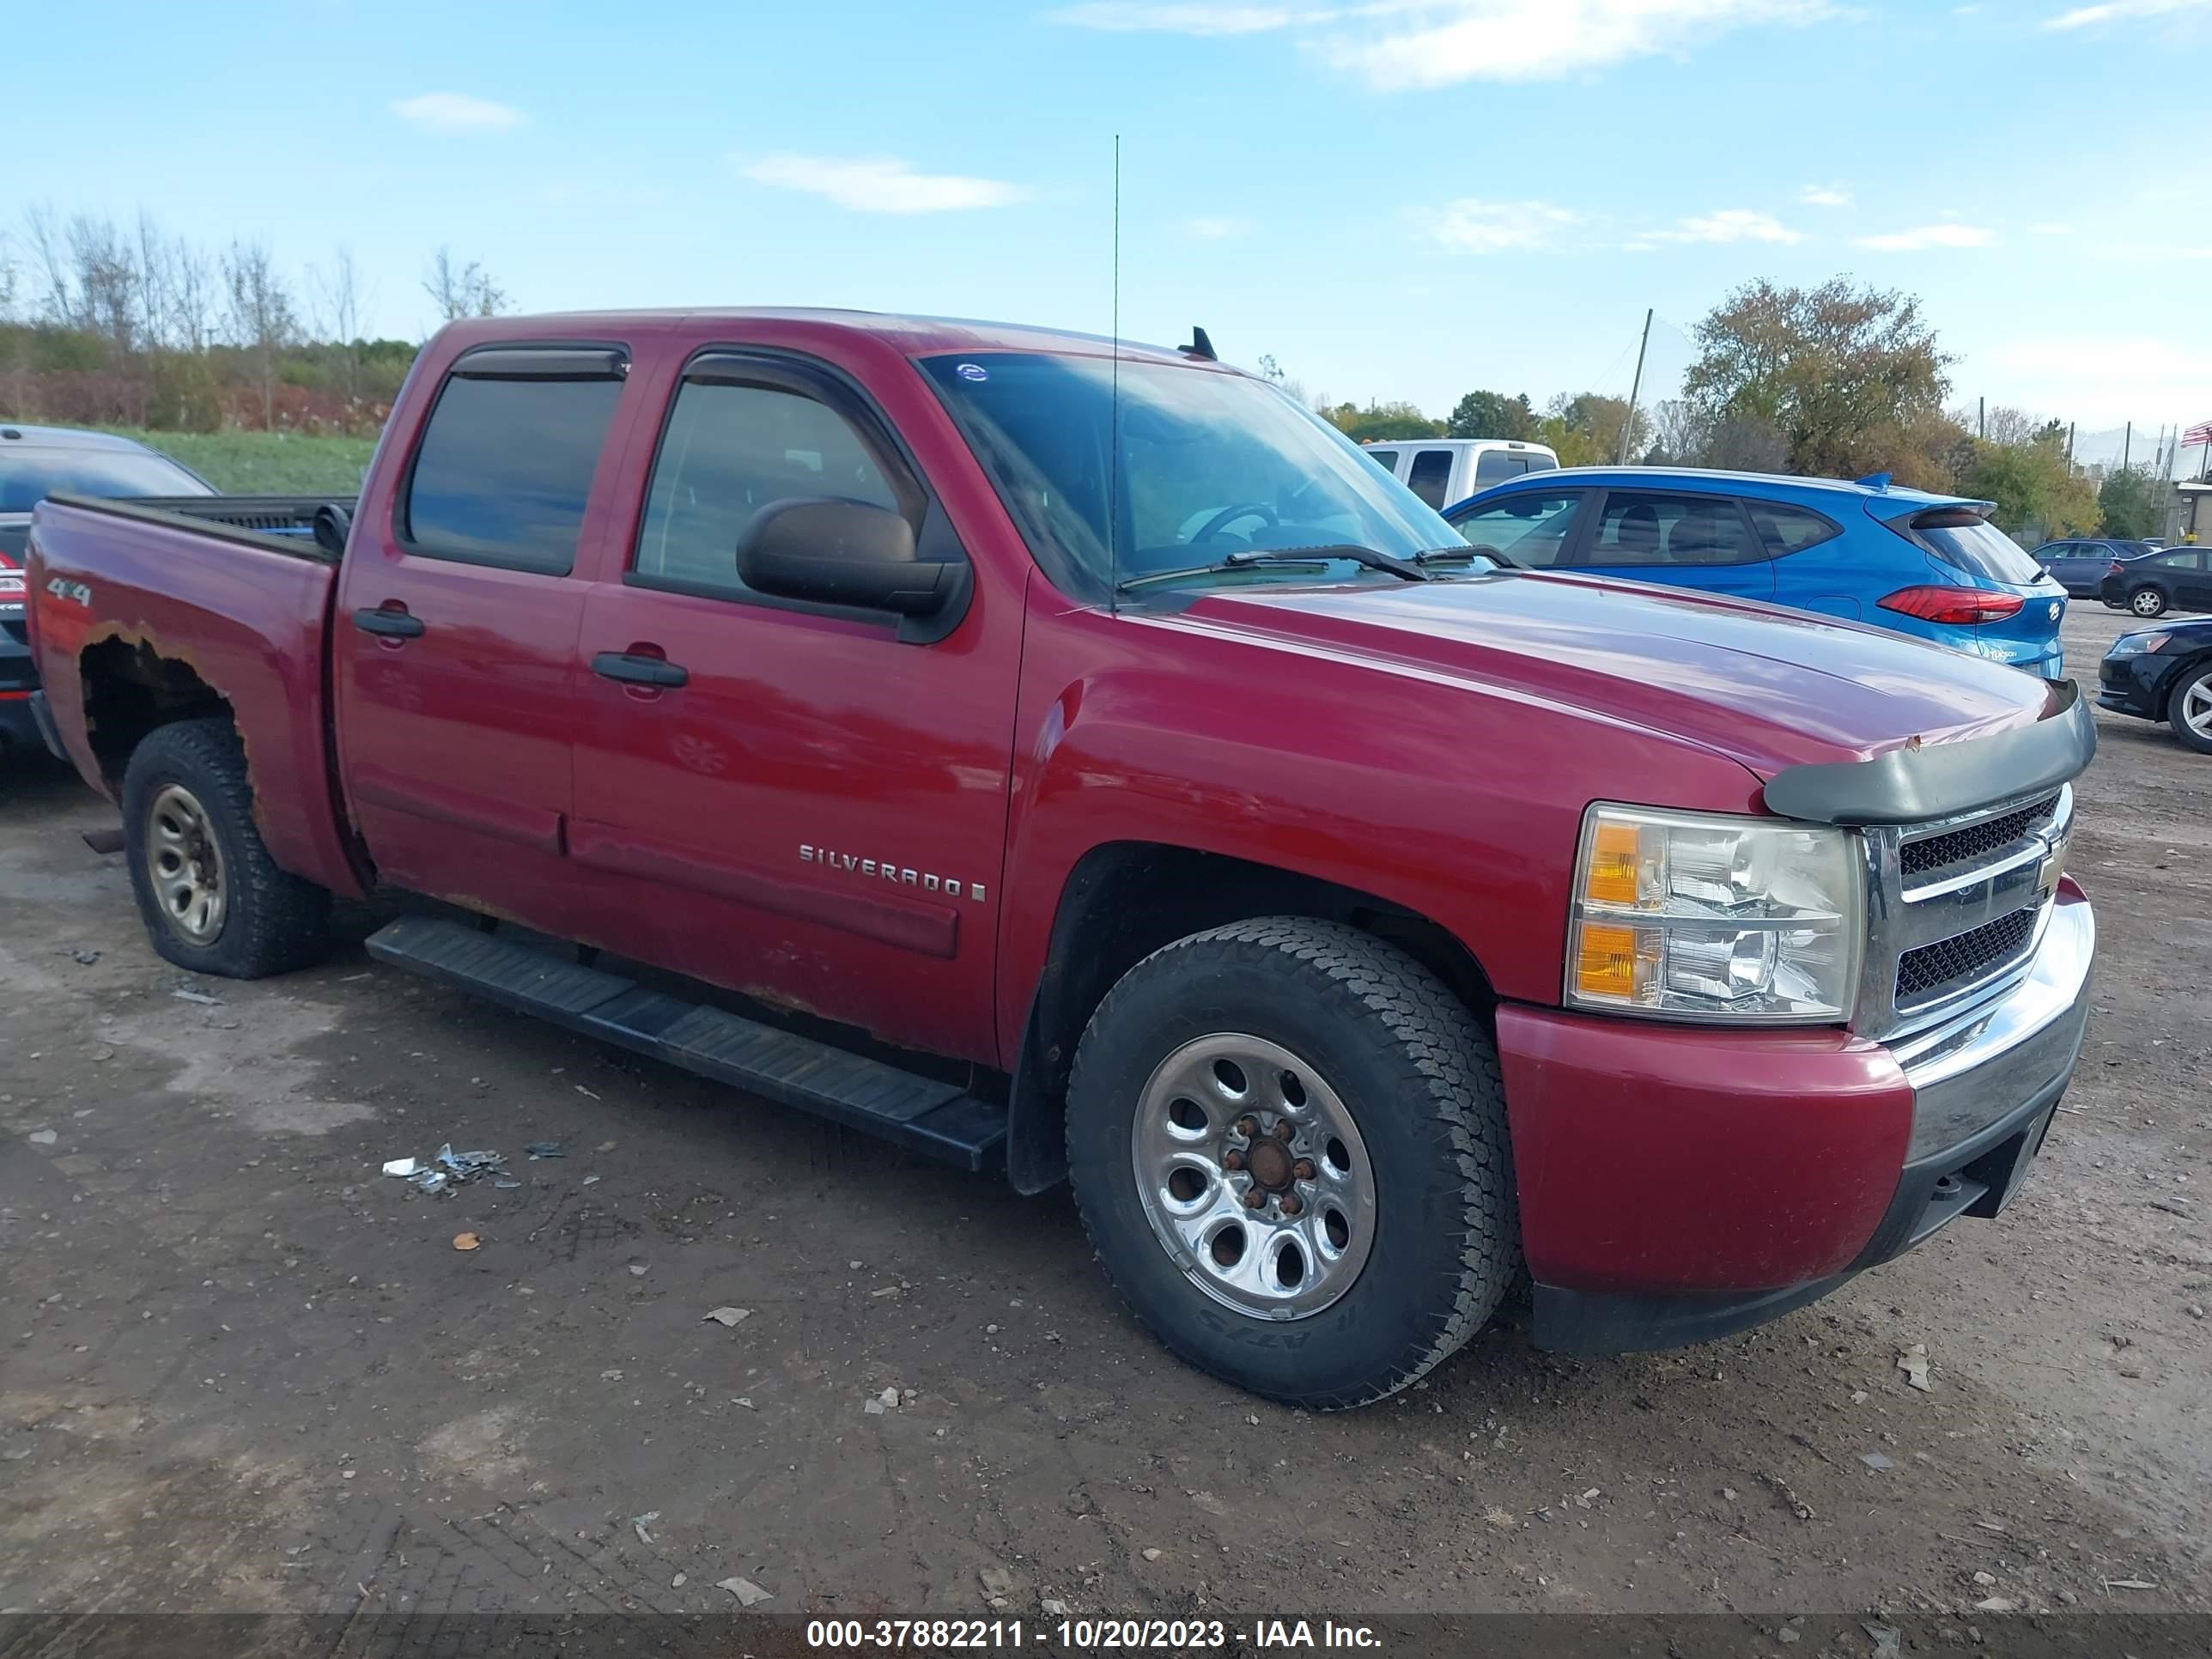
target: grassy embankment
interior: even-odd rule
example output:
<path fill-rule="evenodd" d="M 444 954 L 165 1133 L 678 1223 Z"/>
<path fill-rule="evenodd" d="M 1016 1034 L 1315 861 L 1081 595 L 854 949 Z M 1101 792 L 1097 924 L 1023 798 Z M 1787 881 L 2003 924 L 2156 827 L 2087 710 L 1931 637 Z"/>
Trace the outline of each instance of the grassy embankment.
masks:
<path fill-rule="evenodd" d="M 111 427 L 107 429 L 167 453 L 227 494 L 277 495 L 354 494 L 374 448 L 374 438 L 231 430 L 210 433 L 166 432 Z"/>

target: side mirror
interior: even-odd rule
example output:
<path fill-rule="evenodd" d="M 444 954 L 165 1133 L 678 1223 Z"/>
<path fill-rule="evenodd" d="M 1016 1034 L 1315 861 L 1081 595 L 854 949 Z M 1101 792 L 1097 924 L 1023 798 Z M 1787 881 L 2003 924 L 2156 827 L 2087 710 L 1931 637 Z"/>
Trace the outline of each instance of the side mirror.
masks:
<path fill-rule="evenodd" d="M 325 503 L 317 508 L 311 521 L 313 538 L 319 549 L 334 560 L 343 556 L 349 533 L 350 511 L 337 503 Z"/>
<path fill-rule="evenodd" d="M 914 529 L 903 516 L 880 507 L 843 499 L 795 498 L 773 503 L 755 515 L 735 550 L 738 574 L 750 588 L 775 596 L 879 611 L 908 617 L 933 616 L 957 593 L 968 570 L 964 563 L 934 562 L 918 559 Z"/>

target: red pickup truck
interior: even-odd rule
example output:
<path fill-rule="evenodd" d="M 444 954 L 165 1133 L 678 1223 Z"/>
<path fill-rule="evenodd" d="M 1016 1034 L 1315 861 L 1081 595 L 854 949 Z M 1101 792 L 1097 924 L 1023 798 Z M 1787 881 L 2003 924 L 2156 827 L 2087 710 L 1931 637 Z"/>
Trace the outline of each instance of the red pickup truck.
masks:
<path fill-rule="evenodd" d="M 1039 1189 L 1070 1178 L 1097 1254 L 1141 1318 L 1176 1352 L 1249 1389 L 1321 1407 L 1370 1401 L 1419 1378 L 1480 1328 L 1525 1267 L 1540 1344 L 1596 1352 L 1711 1338 L 1808 1301 L 1961 1215 L 1994 1216 L 2021 1184 L 2080 1048 L 2094 932 L 2088 902 L 2059 869 L 2094 726 L 2075 690 L 1890 634 L 1715 598 L 1512 568 L 1486 556 L 1310 412 L 1194 343 L 1173 351 L 1017 328 L 823 312 L 584 314 L 457 323 L 421 354 L 356 501 L 322 503 L 313 543 L 125 503 L 57 499 L 39 508 L 28 550 L 33 629 L 51 740 L 123 809 L 131 871 L 155 948 L 192 969 L 252 977 L 309 961 L 331 896 L 414 895 L 371 952 L 640 1052 Z"/>

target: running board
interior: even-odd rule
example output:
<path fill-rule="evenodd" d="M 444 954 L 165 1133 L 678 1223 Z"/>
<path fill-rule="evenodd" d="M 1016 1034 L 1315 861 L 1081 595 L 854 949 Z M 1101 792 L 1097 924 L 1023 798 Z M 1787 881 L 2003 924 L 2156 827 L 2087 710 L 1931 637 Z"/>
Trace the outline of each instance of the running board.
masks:
<path fill-rule="evenodd" d="M 452 920 L 413 915 L 392 922 L 367 940 L 372 957 L 483 995 L 505 1006 L 884 1138 L 915 1151 L 974 1171 L 987 1168 L 1003 1153 L 1006 1109 L 969 1097 L 963 1089 L 711 1006 L 652 989 L 623 975 L 581 965 Z"/>

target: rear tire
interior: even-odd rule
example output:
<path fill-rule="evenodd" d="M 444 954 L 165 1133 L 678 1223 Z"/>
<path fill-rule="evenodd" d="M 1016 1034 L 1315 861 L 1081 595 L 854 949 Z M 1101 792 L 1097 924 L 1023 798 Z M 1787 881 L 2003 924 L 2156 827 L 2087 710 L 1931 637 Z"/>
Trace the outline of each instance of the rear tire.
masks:
<path fill-rule="evenodd" d="M 2127 607 L 2133 615 L 2144 618 L 2154 618 L 2163 614 L 2167 607 L 2166 599 L 2163 592 L 2153 586 L 2138 587 L 2128 595 Z"/>
<path fill-rule="evenodd" d="M 174 722 L 155 729 L 132 752 L 121 790 L 128 859 L 134 891 L 151 944 L 164 958 L 193 972 L 242 979 L 257 978 L 308 965 L 325 948 L 331 896 L 327 890 L 280 870 L 270 858 L 252 818 L 252 795 L 244 749 L 229 721 L 218 718 Z"/>
<path fill-rule="evenodd" d="M 2212 662 L 2194 670 L 2174 690 L 2169 700 L 2168 722 L 2181 743 L 2202 753 L 2212 754 Z"/>
<path fill-rule="evenodd" d="M 1179 1357 L 1242 1388 L 1295 1405 L 1329 1410 L 1366 1404 L 1408 1386 L 1460 1347 L 1486 1322 L 1511 1285 L 1519 1262 L 1518 1223 L 1502 1083 L 1493 1045 L 1470 1013 L 1434 975 L 1399 951 L 1342 924 L 1274 916 L 1212 929 L 1167 945 L 1128 971 L 1097 1010 L 1078 1048 L 1068 1097 L 1067 1138 L 1072 1182 L 1085 1227 L 1105 1271 L 1145 1324 Z"/>

